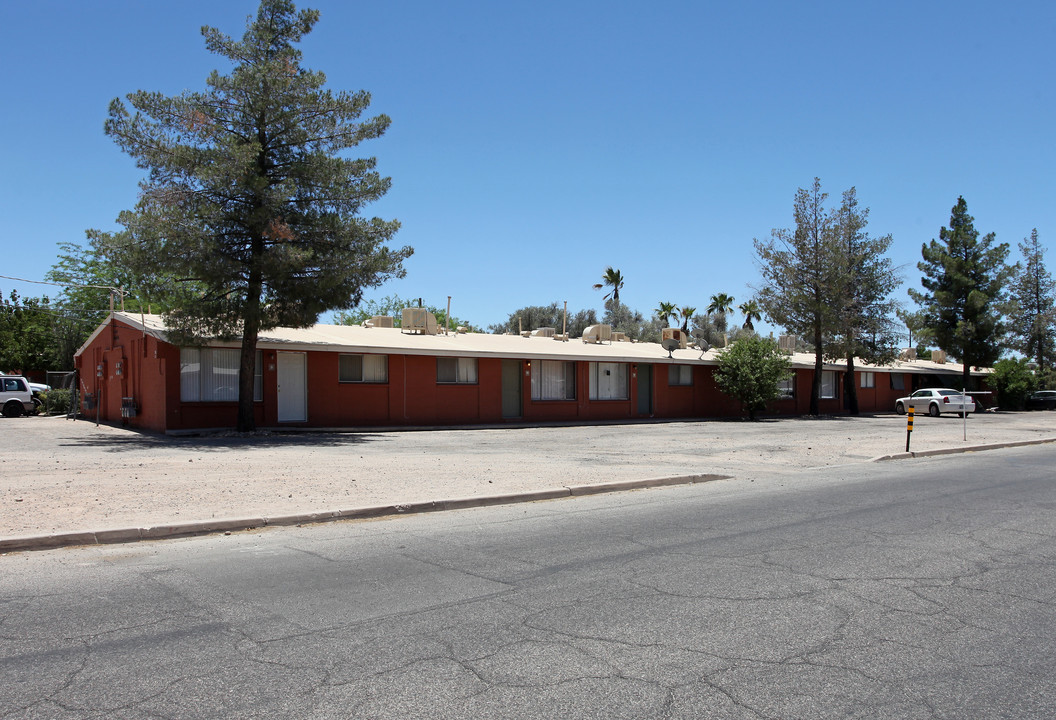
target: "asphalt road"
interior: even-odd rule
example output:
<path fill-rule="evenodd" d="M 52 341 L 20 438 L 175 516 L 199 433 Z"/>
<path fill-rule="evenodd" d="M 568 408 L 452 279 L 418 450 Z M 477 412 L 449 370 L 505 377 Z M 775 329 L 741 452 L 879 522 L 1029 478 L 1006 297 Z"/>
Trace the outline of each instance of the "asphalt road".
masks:
<path fill-rule="evenodd" d="M 827 468 L 771 479 L 751 479 L 430 515 L 158 542 L 11 554 L 0 558 L 0 718 L 188 718 L 245 717 L 392 718 L 1053 718 L 1056 714 L 1056 480 L 1051 447 L 1042 446 L 912 461 Z"/>

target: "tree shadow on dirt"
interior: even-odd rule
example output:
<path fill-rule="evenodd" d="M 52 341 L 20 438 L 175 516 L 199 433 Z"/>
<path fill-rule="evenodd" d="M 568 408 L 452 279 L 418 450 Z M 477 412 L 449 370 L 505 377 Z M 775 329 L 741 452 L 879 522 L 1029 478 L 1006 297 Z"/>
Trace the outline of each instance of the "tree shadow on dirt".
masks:
<path fill-rule="evenodd" d="M 366 443 L 392 440 L 378 433 L 325 433 L 321 432 L 301 433 L 279 433 L 273 432 L 239 433 L 231 432 L 191 436 L 173 436 L 144 433 L 137 433 L 116 437 L 88 437 L 68 438 L 66 442 L 59 442 L 59 446 L 94 448 L 114 452 L 155 449 L 162 450 L 188 450 L 204 452 L 217 451 L 289 448 L 329 448 L 352 447 Z"/>

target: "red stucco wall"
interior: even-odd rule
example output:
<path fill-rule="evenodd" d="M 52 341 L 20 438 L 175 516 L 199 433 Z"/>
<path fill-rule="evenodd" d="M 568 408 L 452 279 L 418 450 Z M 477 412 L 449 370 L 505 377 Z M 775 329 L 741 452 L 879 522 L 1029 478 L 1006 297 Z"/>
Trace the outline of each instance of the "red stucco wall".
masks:
<path fill-rule="evenodd" d="M 338 352 L 306 351 L 307 422 L 292 424 L 311 427 L 339 427 L 502 423 L 502 359 L 479 357 L 476 384 L 438 384 L 435 356 L 389 355 L 387 383 L 340 383 Z M 179 349 L 113 320 L 77 360 L 83 390 L 100 398 L 99 419 L 157 431 L 235 426 L 238 404 L 207 402 L 185 403 L 180 401 Z M 639 393 L 644 391 L 638 363 L 629 363 L 629 396 L 627 400 L 593 401 L 589 400 L 589 362 L 576 363 L 577 399 L 568 401 L 532 401 L 529 362 L 522 359 L 522 417 L 509 419 L 521 422 L 619 420 L 650 416 L 638 414 Z M 652 376 L 653 418 L 737 417 L 743 414 L 740 403 L 720 392 L 713 378 L 713 366 L 693 366 L 691 386 L 669 386 L 668 365 L 655 363 Z M 875 373 L 875 388 L 861 388 L 861 375 L 855 374 L 861 412 L 885 412 L 893 409 L 895 399 L 911 392 L 913 376 L 903 372 L 905 389 L 892 389 L 889 373 Z M 254 404 L 258 427 L 279 426 L 277 399 L 277 349 L 262 349 L 263 401 Z M 795 397 L 773 403 L 765 413 L 788 415 L 808 412 L 812 371 L 803 368 L 795 373 Z M 846 407 L 841 372 L 837 372 L 839 397 L 818 402 L 821 414 L 840 414 Z M 133 397 L 137 410 L 134 417 L 122 418 L 121 405 L 125 397 Z M 94 419 L 95 409 L 84 413 Z"/>

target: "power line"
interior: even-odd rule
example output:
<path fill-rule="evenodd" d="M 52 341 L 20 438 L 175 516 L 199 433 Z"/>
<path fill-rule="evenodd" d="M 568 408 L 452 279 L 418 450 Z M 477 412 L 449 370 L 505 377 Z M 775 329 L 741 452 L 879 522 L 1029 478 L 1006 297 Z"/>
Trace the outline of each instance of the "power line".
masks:
<path fill-rule="evenodd" d="M 130 294 L 121 288 L 107 285 L 79 284 L 70 282 L 61 283 L 59 282 L 32 280 L 10 276 L 0 275 L 0 278 L 5 279 L 28 283 L 48 285 L 62 287 L 105 289 L 124 295 Z"/>

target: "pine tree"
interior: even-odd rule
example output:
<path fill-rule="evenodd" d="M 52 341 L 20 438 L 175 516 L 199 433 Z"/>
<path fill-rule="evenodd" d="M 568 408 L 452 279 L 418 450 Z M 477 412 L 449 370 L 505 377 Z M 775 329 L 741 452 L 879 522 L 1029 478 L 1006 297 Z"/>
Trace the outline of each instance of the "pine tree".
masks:
<path fill-rule="evenodd" d="M 910 295 L 925 312 L 937 346 L 963 364 L 962 385 L 968 388 L 972 366 L 992 366 L 1000 358 L 1005 329 L 1002 319 L 1001 306 L 1005 299 L 1004 287 L 1011 269 L 1005 264 L 1009 251 L 1008 243 L 995 244 L 995 233 L 989 233 L 981 239 L 962 196 L 952 209 L 949 227 L 941 227 L 938 241 L 933 240 L 922 246 L 922 262 L 917 264 L 923 275 L 921 282 L 926 292 L 910 289 Z"/>
<path fill-rule="evenodd" d="M 757 298 L 762 310 L 771 321 L 811 341 L 815 350 L 815 366 L 809 409 L 811 415 L 818 415 L 826 340 L 836 329 L 840 270 L 839 252 L 831 226 L 831 219 L 824 206 L 827 194 L 822 192 L 819 178 L 815 178 L 811 188 L 797 190 L 794 205 L 795 230 L 774 229 L 769 240 L 753 240 L 764 284 L 758 291 Z"/>
<path fill-rule="evenodd" d="M 845 358 L 844 390 L 846 406 L 853 415 L 859 413 L 855 373 L 855 356 L 871 364 L 884 364 L 894 359 L 897 342 L 895 315 L 897 307 L 891 295 L 902 282 L 886 254 L 892 242 L 892 236 L 870 237 L 867 230 L 869 209 L 859 209 L 855 187 L 843 193 L 841 206 L 833 218 L 832 230 L 840 264 L 836 330 L 834 342 L 828 349 L 832 356 Z"/>
<path fill-rule="evenodd" d="M 258 333 L 277 326 L 308 327 L 326 310 L 353 308 L 362 298 L 363 289 L 403 275 L 402 263 L 412 249 L 390 250 L 386 245 L 398 229 L 398 222 L 359 217 L 364 206 L 384 195 L 391 183 L 376 172 L 374 159 L 349 159 L 341 153 L 363 141 L 381 136 L 391 121 L 384 115 L 360 121 L 371 100 L 368 92 L 332 92 L 324 88 L 324 74 L 301 67 L 301 52 L 295 47 L 319 20 L 317 10 L 297 10 L 289 0 L 263 0 L 239 42 L 208 26 L 202 29 L 207 49 L 235 65 L 229 76 L 214 71 L 206 81 L 207 90 L 170 97 L 141 90 L 112 102 L 104 131 L 148 173 L 136 210 L 118 217 L 125 230 L 107 239 L 118 249 L 122 262 L 142 270 L 157 269 L 160 284 L 174 277 L 186 282 L 161 294 L 179 299 L 166 315 L 174 339 L 188 343 L 205 337 L 241 337 L 238 430 L 253 430 L 253 371 Z"/>
<path fill-rule="evenodd" d="M 1044 250 L 1039 241 L 1036 227 L 1030 237 L 1019 244 L 1024 263 L 1017 266 L 1010 285 L 1010 293 L 1012 301 L 1011 320 L 1012 335 L 1015 349 L 1036 362 L 1042 372 L 1053 366 L 1053 343 L 1056 332 L 1056 284 L 1044 263 Z"/>

